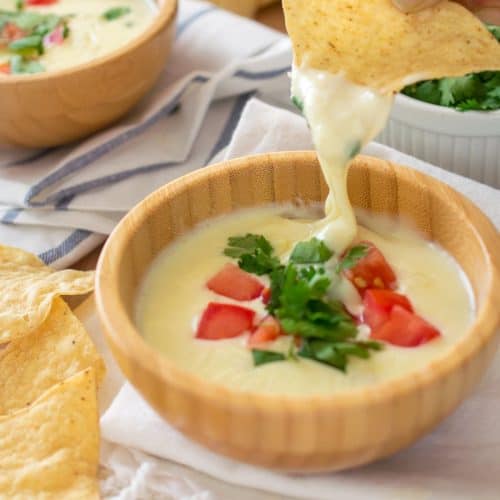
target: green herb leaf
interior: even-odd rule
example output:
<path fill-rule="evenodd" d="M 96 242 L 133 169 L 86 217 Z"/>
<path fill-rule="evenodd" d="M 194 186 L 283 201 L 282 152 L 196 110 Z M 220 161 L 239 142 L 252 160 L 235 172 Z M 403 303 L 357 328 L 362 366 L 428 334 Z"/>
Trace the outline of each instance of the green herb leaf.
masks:
<path fill-rule="evenodd" d="M 15 55 L 10 58 L 10 68 L 12 74 L 30 74 L 39 73 L 45 71 L 45 69 L 39 62 L 35 61 L 25 61 L 21 55 Z"/>
<path fill-rule="evenodd" d="M 355 267 L 358 262 L 368 254 L 369 247 L 365 245 L 358 245 L 351 248 L 343 258 L 336 266 L 336 272 L 339 273 L 348 269 Z"/>
<path fill-rule="evenodd" d="M 43 54 L 43 50 L 42 37 L 38 35 L 33 35 L 31 36 L 25 37 L 14 41 L 9 44 L 8 48 L 12 51 L 25 54 L 35 52 L 39 54 Z"/>
<path fill-rule="evenodd" d="M 22 11 L 24 9 L 25 5 L 25 4 L 24 0 L 16 0 L 16 10 L 18 11 Z"/>
<path fill-rule="evenodd" d="M 402 93 L 410 97 L 433 104 L 454 108 L 460 111 L 468 111 L 472 110 L 485 111 L 500 109 L 500 72 L 488 71 L 455 78 L 445 78 L 438 80 L 430 80 L 417 83 L 404 88 Z M 488 29 L 500 43 L 500 26 L 487 25 Z"/>
<path fill-rule="evenodd" d="M 109 9 L 102 14 L 103 18 L 108 21 L 112 21 L 120 18 L 130 13 L 131 12 L 131 8 L 126 6 L 122 6 L 118 7 L 114 7 Z"/>
<path fill-rule="evenodd" d="M 302 112 L 303 112 L 304 108 L 303 102 L 297 97 L 296 96 L 292 96 L 291 99 L 292 103 Z"/>
<path fill-rule="evenodd" d="M 267 239 L 261 235 L 248 234 L 244 236 L 234 237 L 228 238 L 228 245 L 224 251 L 224 254 L 229 257 L 239 259 L 238 263 L 241 268 L 246 271 L 258 275 L 269 274 L 280 265 L 279 259 L 274 256 L 274 249 Z"/>
<path fill-rule="evenodd" d="M 254 366 L 259 366 L 270 363 L 280 361 L 284 361 L 288 358 L 283 354 L 278 352 L 270 351 L 263 350 L 253 349 L 252 354 Z"/>
<path fill-rule="evenodd" d="M 290 261 L 299 264 L 317 264 L 326 262 L 332 257 L 333 253 L 325 244 L 324 242 L 314 237 L 310 240 L 306 242 L 299 242 L 294 248 L 290 257 Z"/>

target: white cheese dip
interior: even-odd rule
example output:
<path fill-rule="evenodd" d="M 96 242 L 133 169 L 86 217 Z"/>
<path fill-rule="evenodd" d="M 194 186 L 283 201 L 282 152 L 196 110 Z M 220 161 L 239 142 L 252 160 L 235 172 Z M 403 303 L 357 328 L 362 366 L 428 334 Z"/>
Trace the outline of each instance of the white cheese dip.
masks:
<path fill-rule="evenodd" d="M 158 256 L 143 281 L 136 304 L 136 324 L 148 343 L 181 368 L 195 373 L 202 378 L 236 390 L 297 396 L 339 393 L 370 386 L 399 377 L 419 369 L 444 356 L 467 331 L 473 320 L 474 306 L 469 284 L 456 262 L 445 252 L 402 225 L 370 215 L 362 215 L 363 226 L 359 227 L 357 239 L 370 240 L 383 252 L 398 277 L 400 291 L 408 295 L 417 313 L 441 330 L 442 337 L 415 348 L 401 348 L 386 344 L 382 351 L 373 353 L 368 360 L 351 357 L 345 374 L 331 367 L 304 358 L 254 367 L 250 350 L 247 345 L 248 335 L 228 340 L 204 341 L 195 338 L 196 323 L 209 301 L 232 303 L 256 309 L 260 319 L 267 314 L 260 299 L 249 302 L 236 302 L 213 293 L 204 284 L 231 260 L 222 253 L 229 237 L 249 232 L 263 235 L 271 242 L 281 259 L 286 259 L 297 241 L 308 240 L 318 220 L 290 220 L 280 215 L 289 209 L 273 206 L 244 210 L 209 221 L 177 240 Z M 286 351 L 291 337 L 282 337 L 277 342 L 266 344 L 265 349 Z"/>
<path fill-rule="evenodd" d="M 337 252 L 343 252 L 356 236 L 356 222 L 347 191 L 347 165 L 354 156 L 383 129 L 389 115 L 393 99 L 392 95 L 386 96 L 366 87 L 357 85 L 349 81 L 342 74 L 333 74 L 304 67 L 294 67 L 292 71 L 292 96 L 302 104 L 304 115 L 308 121 L 323 173 L 330 191 L 325 206 L 326 219 L 320 222 L 316 236 L 324 240 L 326 244 Z"/>
<path fill-rule="evenodd" d="M 157 10 L 156 3 L 152 0 L 61 0 L 49 5 L 26 6 L 24 11 L 42 14 L 53 14 L 63 17 L 68 16 L 69 35 L 61 44 L 46 48 L 45 53 L 36 59 L 43 67 L 45 71 L 52 71 L 59 70 L 87 62 L 115 51 L 143 33 L 152 22 Z M 128 12 L 114 19 L 108 20 L 102 15 L 113 8 L 125 8 Z M 0 10 L 15 11 L 15 0 L 0 0 Z M 0 63 L 7 62 L 12 54 L 6 49 L 0 48 Z"/>

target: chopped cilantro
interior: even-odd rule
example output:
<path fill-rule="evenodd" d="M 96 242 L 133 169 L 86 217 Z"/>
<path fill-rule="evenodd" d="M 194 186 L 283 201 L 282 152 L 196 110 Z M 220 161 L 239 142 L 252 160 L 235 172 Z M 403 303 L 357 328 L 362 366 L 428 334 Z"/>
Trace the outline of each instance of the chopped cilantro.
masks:
<path fill-rule="evenodd" d="M 299 356 L 316 360 L 345 372 L 350 355 L 365 358 L 369 357 L 369 351 L 379 349 L 381 345 L 376 342 L 356 342 L 357 327 L 340 302 L 330 300 L 328 292 L 332 282 L 322 264 L 330 259 L 333 253 L 324 243 L 316 238 L 296 245 L 286 265 L 281 264 L 268 240 L 261 235 L 247 234 L 248 235 L 229 238 L 227 247 L 224 252 L 227 256 L 237 259 L 240 267 L 248 272 L 259 275 L 268 274 L 270 281 L 270 299 L 266 306 L 268 313 L 278 319 L 285 334 L 303 339 L 301 347 L 297 353 L 293 342 L 287 355 L 278 352 L 256 350 L 252 351 L 255 366 L 277 361 L 294 360 Z M 368 252 L 368 247 L 361 245 L 350 250 L 340 265 L 347 267 L 352 266 Z"/>
<path fill-rule="evenodd" d="M 310 240 L 306 242 L 299 242 L 294 248 L 290 257 L 290 261 L 299 264 L 312 264 L 323 263 L 329 260 L 333 254 L 324 242 L 314 237 Z"/>
<path fill-rule="evenodd" d="M 22 11 L 24 9 L 25 5 L 25 4 L 24 0 L 16 0 L 16 10 L 18 11 Z"/>
<path fill-rule="evenodd" d="M 254 349 L 253 348 L 252 354 L 254 366 L 258 366 L 270 363 L 279 361 L 283 361 L 287 359 L 285 355 L 279 352 Z"/>
<path fill-rule="evenodd" d="M 112 21 L 120 18 L 130 13 L 131 12 L 131 8 L 126 6 L 117 6 L 119 7 L 114 7 L 107 10 L 102 14 L 103 19 L 107 20 L 108 21 Z"/>
<path fill-rule="evenodd" d="M 302 112 L 303 112 L 304 108 L 303 102 L 297 97 L 296 96 L 292 96 L 291 99 L 292 103 Z"/>
<path fill-rule="evenodd" d="M 30 54 L 34 53 L 39 54 L 43 54 L 43 40 L 41 36 L 37 35 L 32 35 L 27 37 L 21 38 L 12 42 L 8 46 L 9 50 L 21 54 Z"/>
<path fill-rule="evenodd" d="M 476 73 L 454 78 L 445 78 L 437 80 L 428 80 L 405 87 L 402 92 L 408 96 L 429 103 L 454 108 L 460 111 L 478 110 L 483 111 L 500 109 L 500 71 L 487 71 L 486 72 Z M 487 25 L 488 29 L 500 43 L 500 26 Z"/>
<path fill-rule="evenodd" d="M 38 61 L 34 60 L 24 60 L 22 56 L 18 55 L 15 55 L 10 58 L 10 66 L 12 74 L 32 74 L 42 72 L 46 70 Z"/>
<path fill-rule="evenodd" d="M 248 234 L 243 236 L 229 238 L 228 243 L 228 247 L 224 250 L 224 254 L 229 257 L 238 259 L 239 266 L 244 270 L 253 274 L 261 275 L 268 274 L 280 265 L 279 259 L 274 256 L 274 250 L 270 243 L 262 235 Z"/>
<path fill-rule="evenodd" d="M 352 247 L 337 265 L 336 268 L 336 272 L 339 273 L 345 270 L 350 269 L 356 265 L 360 260 L 366 256 L 369 250 L 369 247 L 365 245 L 359 245 Z"/>

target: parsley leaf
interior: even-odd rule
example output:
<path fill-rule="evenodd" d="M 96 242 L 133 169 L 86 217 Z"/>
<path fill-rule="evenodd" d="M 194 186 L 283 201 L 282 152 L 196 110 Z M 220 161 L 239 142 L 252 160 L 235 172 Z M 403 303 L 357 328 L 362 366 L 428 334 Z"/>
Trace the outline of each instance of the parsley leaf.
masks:
<path fill-rule="evenodd" d="M 476 73 L 454 78 L 445 78 L 438 80 L 428 80 L 405 87 L 401 92 L 410 97 L 433 104 L 454 108 L 460 111 L 467 111 L 471 110 L 484 111 L 500 109 L 500 71 L 487 71 L 486 72 Z M 500 26 L 486 25 L 488 29 L 500 43 Z"/>
<path fill-rule="evenodd" d="M 270 363 L 280 361 L 284 361 L 288 358 L 283 354 L 278 352 L 265 350 L 253 349 L 252 354 L 254 366 L 259 366 Z"/>
<path fill-rule="evenodd" d="M 244 236 L 232 237 L 228 238 L 228 245 L 224 251 L 225 256 L 238 259 L 239 267 L 248 272 L 259 275 L 268 274 L 280 265 L 279 259 L 274 255 L 274 250 L 272 246 L 264 236 L 250 233 Z"/>
<path fill-rule="evenodd" d="M 367 245 L 358 245 L 351 248 L 343 258 L 336 266 L 336 272 L 340 273 L 345 270 L 355 267 L 358 262 L 368 254 L 369 248 Z"/>
<path fill-rule="evenodd" d="M 120 18 L 130 13 L 131 12 L 131 8 L 126 6 L 117 6 L 119 7 L 114 7 L 107 10 L 102 14 L 102 18 L 108 21 L 112 21 Z"/>
<path fill-rule="evenodd" d="M 303 112 L 304 108 L 303 102 L 297 97 L 296 96 L 292 96 L 291 99 L 292 103 L 299 109 L 299 111 Z"/>
<path fill-rule="evenodd" d="M 32 74 L 42 72 L 46 69 L 38 62 L 34 60 L 24 60 L 22 56 L 18 55 L 15 55 L 10 58 L 10 66 L 12 74 Z"/>
<path fill-rule="evenodd" d="M 333 254 L 331 250 L 326 246 L 324 242 L 314 237 L 310 240 L 306 242 L 299 242 L 294 248 L 290 257 L 290 261 L 299 264 L 314 264 L 323 263 L 329 260 Z"/>

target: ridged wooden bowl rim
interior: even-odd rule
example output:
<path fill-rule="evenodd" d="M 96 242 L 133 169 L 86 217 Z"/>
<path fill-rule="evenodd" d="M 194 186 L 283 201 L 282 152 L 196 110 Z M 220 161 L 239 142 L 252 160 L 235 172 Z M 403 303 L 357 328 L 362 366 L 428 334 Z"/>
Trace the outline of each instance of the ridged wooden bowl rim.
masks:
<path fill-rule="evenodd" d="M 199 182 L 214 176 L 229 176 L 237 170 L 249 168 L 249 159 L 264 158 L 276 167 L 291 160 L 312 163 L 316 157 L 314 152 L 298 151 L 242 158 L 207 167 L 189 174 L 171 182 L 154 192 L 128 213 L 110 236 L 103 250 L 97 267 L 96 294 L 97 309 L 107 335 L 131 361 L 145 371 L 154 373 L 168 385 L 177 386 L 195 398 L 213 402 L 229 401 L 234 411 L 243 411 L 249 408 L 269 414 L 285 411 L 308 415 L 313 411 L 335 411 L 355 407 L 361 407 L 374 402 L 390 401 L 412 391 L 425 391 L 426 387 L 458 369 L 480 351 L 482 346 L 492 340 L 500 324 L 500 310 L 497 296 L 500 289 L 500 235 L 484 214 L 466 198 L 436 179 L 408 168 L 392 164 L 397 170 L 398 181 L 405 182 L 421 181 L 425 186 L 432 186 L 436 196 L 441 198 L 452 195 L 456 209 L 467 213 L 466 217 L 481 241 L 482 250 L 487 259 L 488 271 L 488 281 L 485 287 L 483 304 L 476 314 L 476 319 L 465 336 L 445 355 L 418 370 L 414 370 L 402 377 L 348 392 L 305 396 L 279 395 L 234 390 L 213 382 L 208 382 L 193 373 L 180 368 L 146 343 L 133 323 L 120 297 L 117 261 L 128 243 L 129 223 L 139 227 L 147 218 L 149 213 L 154 212 L 189 184 Z M 364 162 L 369 162 L 370 168 L 383 173 L 385 161 L 374 158 L 362 157 Z M 474 225 L 470 220 L 470 214 L 476 219 Z M 458 213 L 456 218 L 463 222 Z"/>
<path fill-rule="evenodd" d="M 30 84 L 34 84 L 41 81 L 55 80 L 70 75 L 77 75 L 90 69 L 105 66 L 109 63 L 119 58 L 124 54 L 148 42 L 153 38 L 167 26 L 175 21 L 177 9 L 177 0 L 157 0 L 158 11 L 155 15 L 153 23 L 137 37 L 115 50 L 109 53 L 86 62 L 74 65 L 67 68 L 28 75 L 10 75 L 0 79 L 0 90 L 9 86 L 18 86 L 23 83 Z"/>

